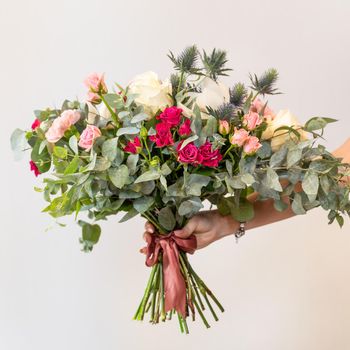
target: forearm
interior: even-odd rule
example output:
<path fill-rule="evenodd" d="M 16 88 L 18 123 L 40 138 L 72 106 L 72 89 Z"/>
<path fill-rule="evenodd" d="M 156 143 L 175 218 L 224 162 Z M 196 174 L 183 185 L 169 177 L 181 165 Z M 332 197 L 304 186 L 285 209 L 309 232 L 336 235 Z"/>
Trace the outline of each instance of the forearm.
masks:
<path fill-rule="evenodd" d="M 282 212 L 275 210 L 273 200 L 260 201 L 256 201 L 257 196 L 258 195 L 254 194 L 248 199 L 254 203 L 255 215 L 254 219 L 246 223 L 246 229 L 248 230 L 283 220 L 293 217 L 295 215 L 292 209 L 288 198 L 283 198 L 284 202 L 288 204 L 288 208 Z M 227 235 L 232 234 L 238 229 L 239 223 L 230 216 L 225 216 L 227 217 L 222 217 L 223 223 L 223 236 Z M 350 137 L 346 142 L 333 153 L 337 158 L 343 158 L 343 163 L 350 163 Z M 350 176 L 344 180 L 350 183 Z"/>

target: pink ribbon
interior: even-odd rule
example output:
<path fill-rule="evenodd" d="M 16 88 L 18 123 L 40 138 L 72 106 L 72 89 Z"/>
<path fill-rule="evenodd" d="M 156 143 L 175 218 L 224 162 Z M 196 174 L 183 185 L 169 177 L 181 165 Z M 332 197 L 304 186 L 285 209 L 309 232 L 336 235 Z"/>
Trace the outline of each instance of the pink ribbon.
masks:
<path fill-rule="evenodd" d="M 185 318 L 186 316 L 186 286 L 185 281 L 180 269 L 179 256 L 179 249 L 188 253 L 193 254 L 197 247 L 197 241 L 195 236 L 193 235 L 187 238 L 182 238 L 178 237 L 172 232 L 166 235 L 158 235 L 154 234 L 150 235 L 146 235 L 147 246 L 141 250 L 146 254 L 146 264 L 148 267 L 152 266 L 158 262 L 158 257 L 161 250 L 163 254 L 163 276 L 165 300 L 165 312 L 175 309 L 178 312 Z"/>

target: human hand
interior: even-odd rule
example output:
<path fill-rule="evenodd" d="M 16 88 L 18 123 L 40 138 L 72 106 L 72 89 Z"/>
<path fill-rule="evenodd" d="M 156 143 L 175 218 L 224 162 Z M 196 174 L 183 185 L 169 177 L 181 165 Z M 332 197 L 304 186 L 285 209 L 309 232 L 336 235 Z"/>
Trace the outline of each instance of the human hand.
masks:
<path fill-rule="evenodd" d="M 212 210 L 210 211 L 204 211 L 199 213 L 189 220 L 187 224 L 182 229 L 174 231 L 175 235 L 182 238 L 186 238 L 193 234 L 196 236 L 197 242 L 197 249 L 201 249 L 222 238 L 235 232 L 238 228 L 239 224 L 233 220 L 230 216 L 223 216 L 216 210 Z M 144 240 L 148 234 L 149 235 L 155 232 L 154 226 L 148 221 L 145 226 Z"/>

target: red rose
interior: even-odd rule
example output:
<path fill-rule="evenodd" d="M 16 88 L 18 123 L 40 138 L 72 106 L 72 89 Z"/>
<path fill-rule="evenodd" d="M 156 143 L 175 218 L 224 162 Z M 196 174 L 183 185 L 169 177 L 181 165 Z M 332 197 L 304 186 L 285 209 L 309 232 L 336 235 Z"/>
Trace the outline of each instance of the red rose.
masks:
<path fill-rule="evenodd" d="M 211 167 L 217 167 L 222 158 L 222 156 L 219 151 L 218 149 L 213 151 L 212 149 L 212 145 L 211 143 L 207 141 L 206 143 L 199 147 L 199 154 L 200 154 L 202 158 L 201 165 Z"/>
<path fill-rule="evenodd" d="M 124 151 L 127 152 L 134 154 L 139 154 L 137 153 L 141 152 L 142 148 L 140 140 L 138 137 L 136 137 L 132 140 L 134 141 L 129 141 L 125 147 L 124 146 Z"/>
<path fill-rule="evenodd" d="M 32 160 L 29 162 L 30 166 L 30 170 L 33 171 L 36 177 L 41 174 L 38 168 L 35 163 Z"/>
<path fill-rule="evenodd" d="M 171 127 L 179 125 L 181 118 L 182 109 L 181 109 L 174 106 L 172 107 L 165 108 L 165 109 L 158 117 L 157 115 L 157 119 L 161 120 L 164 122 L 165 122 Z"/>
<path fill-rule="evenodd" d="M 155 142 L 158 147 L 163 147 L 168 145 L 172 145 L 174 143 L 170 129 L 170 125 L 164 122 L 163 122 L 156 124 L 156 135 L 154 136 L 150 136 L 150 140 L 154 142 Z"/>
<path fill-rule="evenodd" d="M 186 119 L 180 127 L 178 131 L 178 134 L 181 136 L 186 136 L 190 135 L 192 131 L 191 130 L 191 123 L 190 119 Z"/>
<path fill-rule="evenodd" d="M 40 126 L 41 122 L 39 119 L 35 119 L 31 126 L 32 130 L 34 130 L 38 127 Z"/>
<path fill-rule="evenodd" d="M 202 158 L 197 147 L 192 143 L 187 144 L 186 146 L 181 149 L 181 146 L 183 142 L 180 142 L 177 147 L 178 156 L 178 160 L 183 163 L 189 163 L 195 165 L 202 162 Z"/>

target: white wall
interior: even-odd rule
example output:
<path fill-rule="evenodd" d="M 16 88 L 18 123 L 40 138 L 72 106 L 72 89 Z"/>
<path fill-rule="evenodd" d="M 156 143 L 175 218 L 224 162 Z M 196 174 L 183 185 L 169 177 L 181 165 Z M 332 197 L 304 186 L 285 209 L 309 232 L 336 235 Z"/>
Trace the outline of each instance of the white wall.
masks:
<path fill-rule="evenodd" d="M 327 146 L 333 149 L 349 136 L 350 26 L 350 2 L 346 0 L 242 1 L 123 1 L 117 0 L 1 1 L 0 16 L 1 135 L 0 258 L 0 348 L 6 350 L 66 350 L 153 349 L 163 346 L 170 350 L 190 347 L 194 349 L 287 350 L 346 350 L 350 348 L 350 226 L 348 221 L 343 230 L 328 226 L 325 213 L 318 209 L 306 216 L 252 231 L 237 246 L 231 236 L 194 255 L 191 260 L 225 305 L 227 311 L 210 330 L 204 330 L 199 322 L 190 325 L 192 332 L 190 336 L 180 336 L 176 321 L 155 327 L 131 321 L 149 272 L 138 250 L 143 244 L 141 237 L 143 222 L 139 219 L 119 226 L 116 219 L 105 222 L 102 240 L 91 255 L 81 254 L 78 242 L 79 228 L 70 220 L 65 230 L 56 226 L 45 233 L 52 220 L 40 211 L 44 204 L 40 194 L 33 191 L 33 185 L 39 185 L 28 168 L 27 161 L 14 163 L 9 147 L 9 135 L 15 127 L 29 127 L 33 118 L 32 109 L 61 103 L 65 97 L 83 96 L 82 79 L 92 71 L 105 71 L 109 82 L 127 83 L 133 75 L 152 68 L 166 78 L 172 67 L 165 55 L 168 49 L 178 51 L 188 44 L 196 43 L 205 48 L 219 47 L 229 49 L 230 63 L 233 68 L 232 81 L 246 79 L 248 72 L 260 72 L 272 66 L 280 70 L 280 88 L 285 94 L 269 99 L 275 109 L 288 107 L 303 120 L 315 115 L 339 118 L 340 122 L 329 127 Z"/>

